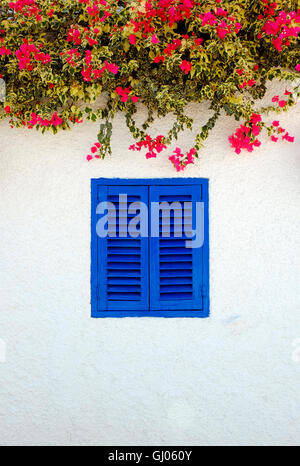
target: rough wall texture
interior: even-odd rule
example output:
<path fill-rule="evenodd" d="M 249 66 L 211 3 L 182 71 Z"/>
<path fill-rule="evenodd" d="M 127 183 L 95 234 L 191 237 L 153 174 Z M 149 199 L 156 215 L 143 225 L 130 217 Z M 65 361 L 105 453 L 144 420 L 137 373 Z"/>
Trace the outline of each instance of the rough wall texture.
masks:
<path fill-rule="evenodd" d="M 300 300 L 299 291 L 300 259 L 299 186 L 300 162 L 299 108 L 281 118 L 282 123 L 297 137 L 294 145 L 266 143 L 252 154 L 234 156 L 226 138 L 238 125 L 233 120 L 222 118 L 202 153 L 202 158 L 182 176 L 208 177 L 210 181 L 211 280 L 211 317 L 207 319 L 158 319 L 144 318 L 93 320 L 90 316 L 90 178 L 95 177 L 160 177 L 177 176 L 163 153 L 157 160 L 146 161 L 141 153 L 128 153 L 128 147 L 131 142 L 121 116 L 115 123 L 112 158 L 87 164 L 83 156 L 96 138 L 97 128 L 93 125 L 84 125 L 67 134 L 54 136 L 9 129 L 7 123 L 0 123 L 1 150 L 0 167 L 1 186 L 0 205 L 1 225 L 0 248 L 1 255 L 0 334 L 2 353 L 0 360 L 0 445 L 45 445 L 80 444 L 103 445 L 177 445 L 255 445 L 299 444 L 299 404 L 300 354 L 295 346 L 300 336 Z M 207 115 L 205 107 L 190 108 L 199 126 Z M 164 133 L 170 122 L 164 121 L 155 124 L 153 134 Z M 180 140 L 181 147 L 189 149 L 192 135 L 187 133 Z"/>

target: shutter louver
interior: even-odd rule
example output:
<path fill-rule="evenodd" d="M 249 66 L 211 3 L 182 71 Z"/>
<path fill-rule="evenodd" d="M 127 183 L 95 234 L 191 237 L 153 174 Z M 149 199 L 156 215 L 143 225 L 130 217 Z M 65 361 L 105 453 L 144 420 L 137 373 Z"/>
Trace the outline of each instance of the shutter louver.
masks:
<path fill-rule="evenodd" d="M 139 214 L 139 211 L 133 214 L 128 214 L 128 209 L 131 203 L 136 202 L 142 202 L 148 205 L 148 188 L 140 186 L 105 186 L 100 188 L 100 194 L 101 200 L 109 201 L 107 212 L 109 218 L 114 219 L 114 210 L 111 206 L 115 206 L 116 222 L 116 228 L 112 227 L 108 228 L 109 233 L 116 233 L 115 237 L 98 238 L 98 256 L 101 264 L 98 281 L 99 285 L 99 300 L 98 309 L 104 311 L 144 311 L 149 309 L 148 251 L 148 238 L 136 237 L 131 237 L 130 225 L 130 221 Z M 125 201 L 120 196 L 127 196 Z"/>
<path fill-rule="evenodd" d="M 150 264 L 151 287 L 150 292 L 150 311 L 203 310 L 202 290 L 203 286 L 203 248 L 192 249 L 186 247 L 186 241 L 191 240 L 186 235 L 191 230 L 196 228 L 196 202 L 202 202 L 201 186 L 150 186 L 150 202 L 167 202 L 171 206 L 173 202 L 174 209 L 170 211 L 170 218 L 163 218 L 162 211 L 159 212 L 159 238 L 150 238 L 150 255 L 153 259 Z M 163 233 L 168 224 L 170 225 L 170 236 L 165 238 Z M 175 220 L 175 213 L 179 215 L 179 219 Z"/>

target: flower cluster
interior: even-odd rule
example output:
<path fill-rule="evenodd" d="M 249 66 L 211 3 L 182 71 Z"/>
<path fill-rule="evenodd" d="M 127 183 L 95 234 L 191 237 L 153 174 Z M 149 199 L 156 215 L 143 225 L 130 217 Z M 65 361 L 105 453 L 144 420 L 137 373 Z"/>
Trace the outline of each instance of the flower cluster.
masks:
<path fill-rule="evenodd" d="M 96 142 L 91 148 L 90 150 L 91 154 L 90 154 L 86 157 L 87 161 L 90 161 L 95 158 L 98 159 L 100 158 L 99 152 L 101 148 L 101 144 L 98 142 Z"/>
<path fill-rule="evenodd" d="M 56 111 L 50 119 L 43 118 L 33 112 L 31 115 L 31 119 L 27 124 L 29 128 L 33 128 L 33 127 L 38 125 L 42 127 L 45 127 L 54 126 L 55 128 L 59 126 L 63 123 L 63 119 L 58 116 Z"/>
<path fill-rule="evenodd" d="M 280 126 L 280 122 L 278 120 L 274 120 L 271 127 L 271 140 L 274 142 L 278 142 L 280 134 L 282 139 L 282 140 L 286 140 L 288 142 L 294 142 L 294 137 L 289 135 L 289 134 L 290 133 Z M 275 136 L 276 133 L 279 136 Z"/>
<path fill-rule="evenodd" d="M 183 60 L 180 66 L 180 69 L 186 74 L 188 74 L 190 71 L 192 67 L 192 64 L 186 60 Z"/>
<path fill-rule="evenodd" d="M 281 11 L 278 15 L 272 19 L 268 19 L 262 28 L 262 33 L 257 37 L 262 38 L 264 33 L 268 36 L 272 36 L 272 44 L 280 53 L 283 49 L 283 47 L 289 47 L 291 44 L 290 38 L 297 38 L 300 30 L 300 12 L 293 11 L 286 13 L 285 11 Z"/>
<path fill-rule="evenodd" d="M 144 140 L 140 141 L 134 145 L 129 146 L 129 150 L 137 151 L 141 151 L 142 148 L 145 148 L 149 151 L 145 154 L 147 159 L 157 157 L 157 154 L 163 151 L 167 147 L 164 143 L 164 136 L 160 135 L 153 139 L 148 135 L 147 134 Z"/>
<path fill-rule="evenodd" d="M 105 63 L 102 67 L 98 68 L 92 68 L 94 67 L 90 64 L 92 59 L 91 53 L 90 51 L 86 51 L 86 55 L 85 59 L 86 63 L 89 66 L 83 68 L 81 73 L 83 77 L 84 81 L 89 82 L 93 79 L 96 80 L 101 78 L 103 74 L 106 70 L 110 72 L 115 75 L 118 73 L 119 69 L 118 65 L 108 63 L 107 60 Z"/>
<path fill-rule="evenodd" d="M 34 67 L 33 61 L 40 62 L 44 64 L 50 63 L 51 59 L 50 55 L 42 52 L 32 43 L 28 43 L 27 41 L 24 41 L 19 50 L 16 51 L 15 54 L 19 62 L 19 70 L 25 70 L 32 71 Z"/>
<path fill-rule="evenodd" d="M 202 27 L 209 25 L 215 27 L 216 32 L 217 36 L 223 40 L 227 35 L 236 34 L 240 31 L 241 27 L 242 27 L 240 23 L 236 21 L 235 15 L 230 15 L 227 11 L 222 8 L 217 8 L 214 14 L 210 11 L 203 14 L 199 16 L 202 22 Z"/>
<path fill-rule="evenodd" d="M 242 149 L 246 149 L 248 152 L 252 152 L 254 149 L 254 147 L 258 147 L 262 144 L 257 138 L 261 131 L 262 127 L 261 123 L 262 119 L 260 114 L 253 114 L 252 115 L 249 121 L 239 127 L 234 134 L 229 137 L 229 141 L 231 145 L 235 150 L 236 154 L 240 154 Z"/>
<path fill-rule="evenodd" d="M 137 103 L 139 101 L 139 97 L 138 97 L 134 95 L 130 95 L 131 91 L 131 87 L 125 88 L 123 89 L 122 87 L 118 86 L 115 90 L 116 94 L 118 94 L 121 98 L 121 102 L 126 102 L 130 99 L 129 98 L 131 99 L 133 103 Z"/>
<path fill-rule="evenodd" d="M 12 54 L 11 50 L 5 47 L 0 47 L 0 56 L 3 55 L 3 56 L 6 55 L 10 55 Z"/>
<path fill-rule="evenodd" d="M 168 158 L 178 172 L 193 163 L 222 113 L 244 123 L 230 138 L 230 142 L 236 152 L 251 151 L 262 142 L 261 132 L 264 127 L 272 139 L 291 141 L 292 137 L 280 126 L 267 127 L 262 113 L 286 111 L 295 105 L 300 94 L 299 78 L 300 64 L 299 34 L 300 30 L 300 10 L 296 10 L 296 0 L 208 0 L 204 2 L 190 0 L 1 0 L 0 15 L 0 78 L 5 81 L 6 93 L 5 102 L 0 102 L 0 119 L 8 117 L 12 127 L 34 127 L 43 132 L 65 130 L 87 119 L 94 122 L 101 120 L 98 136 L 99 146 L 94 145 L 87 159 L 102 158 L 111 152 L 112 122 L 118 112 L 123 112 L 129 130 L 135 141 L 130 150 L 145 150 L 147 158 L 153 158 L 178 138 L 180 132 L 193 127 L 194 122 L 187 112 L 187 104 L 206 102 L 213 113 L 200 128 L 187 154 L 178 147 Z M 275 95 L 267 108 L 262 108 L 256 103 L 265 96 L 269 81 L 276 80 L 289 82 L 285 95 Z M 164 136 L 150 135 L 150 127 L 155 118 L 160 118 L 172 115 L 172 125 Z M 147 120 L 139 128 L 135 117 L 139 101 L 148 111 Z"/>
<path fill-rule="evenodd" d="M 196 153 L 196 149 L 192 148 L 186 155 L 182 152 L 180 148 L 176 148 L 173 154 L 169 158 L 169 159 L 177 171 L 178 172 L 183 170 L 188 166 L 186 165 L 193 164 L 194 162 L 194 157 Z"/>
<path fill-rule="evenodd" d="M 64 57 L 66 56 L 66 62 L 74 68 L 80 65 L 78 60 L 81 58 L 81 55 L 77 48 L 76 49 L 72 49 L 61 52 L 61 56 Z"/>
<path fill-rule="evenodd" d="M 288 102 L 288 101 L 282 98 L 282 100 L 279 95 L 277 95 L 273 97 L 272 100 L 273 103 L 277 103 L 280 108 L 285 108 Z M 286 95 L 288 99 L 292 94 L 290 91 L 286 90 L 285 91 L 285 97 Z"/>
<path fill-rule="evenodd" d="M 75 27 L 71 27 L 68 32 L 67 37 L 67 41 L 70 42 L 74 43 L 76 45 L 81 45 L 82 42 L 80 30 Z"/>
<path fill-rule="evenodd" d="M 35 17 L 36 21 L 41 21 L 42 18 L 40 14 L 41 13 L 41 9 L 37 6 L 35 0 L 18 0 L 15 2 L 11 2 L 9 3 L 9 7 L 14 11 L 23 15 L 28 18 L 33 17 Z"/>
<path fill-rule="evenodd" d="M 92 2 L 89 0 L 78 0 L 79 3 L 89 5 L 86 9 L 87 13 L 91 18 L 93 22 L 103 22 L 112 15 L 110 8 L 111 6 L 108 1 L 104 0 L 92 0 Z"/>
<path fill-rule="evenodd" d="M 163 22 L 167 22 L 171 27 L 180 21 L 183 21 L 190 18 L 193 9 L 196 3 L 194 0 L 160 0 L 156 6 L 155 3 L 157 2 L 148 1 L 145 6 L 146 14 L 145 12 L 145 17 L 148 18 L 155 16 Z"/>
<path fill-rule="evenodd" d="M 283 141 L 289 142 L 294 142 L 294 137 L 290 136 L 288 131 L 281 127 L 278 120 L 273 121 L 272 125 L 268 127 L 262 122 L 261 115 L 257 114 L 253 114 L 249 122 L 246 123 L 236 130 L 235 134 L 229 137 L 229 141 L 237 154 L 240 154 L 242 149 L 246 149 L 248 152 L 252 152 L 254 149 L 254 147 L 258 147 L 262 144 L 257 138 L 261 132 L 264 125 L 269 133 L 271 137 L 271 141 L 278 142 L 280 135 Z"/>
<path fill-rule="evenodd" d="M 92 47 L 99 44 L 97 37 L 101 30 L 96 27 L 86 28 L 88 27 L 81 28 L 75 27 L 77 26 L 73 26 L 68 30 L 67 37 L 67 42 L 73 43 L 78 46 L 83 45 L 85 40 L 89 46 Z"/>

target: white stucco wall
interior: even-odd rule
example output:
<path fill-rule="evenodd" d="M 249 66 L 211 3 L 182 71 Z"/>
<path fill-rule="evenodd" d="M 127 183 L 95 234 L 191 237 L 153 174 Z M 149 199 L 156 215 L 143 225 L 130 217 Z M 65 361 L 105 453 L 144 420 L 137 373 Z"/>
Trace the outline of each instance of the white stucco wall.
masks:
<path fill-rule="evenodd" d="M 234 120 L 221 118 L 198 163 L 179 176 L 206 177 L 210 178 L 211 317 L 207 319 L 158 319 L 152 318 L 90 319 L 90 179 L 97 177 L 178 177 L 164 153 L 156 160 L 145 160 L 143 154 L 127 151 L 131 140 L 121 116 L 115 121 L 112 158 L 87 163 L 84 156 L 96 138 L 97 126 L 89 123 L 55 136 L 20 130 L 11 130 L 6 122 L 0 123 L 0 208 L 1 222 L 0 245 L 0 337 L 2 352 L 0 359 L 0 445 L 155 445 L 295 445 L 300 443 L 299 383 L 300 379 L 300 327 L 300 226 L 299 213 L 300 191 L 299 107 L 281 117 L 281 122 L 296 138 L 295 144 L 266 142 L 252 154 L 234 155 L 226 139 L 238 125 Z M 200 125 L 207 116 L 205 107 L 192 106 L 190 111 Z M 167 120 L 154 124 L 152 135 L 165 132 L 171 122 Z M 191 134 L 185 133 L 179 143 L 184 148 L 191 148 Z"/>

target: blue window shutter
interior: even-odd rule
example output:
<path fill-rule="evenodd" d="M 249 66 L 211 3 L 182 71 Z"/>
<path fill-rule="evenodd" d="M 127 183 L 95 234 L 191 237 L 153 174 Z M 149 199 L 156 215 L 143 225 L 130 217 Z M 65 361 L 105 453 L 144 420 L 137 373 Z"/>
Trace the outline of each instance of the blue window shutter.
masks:
<path fill-rule="evenodd" d="M 200 248 L 186 248 L 186 236 L 179 238 L 175 237 L 176 225 L 171 220 L 171 237 L 165 239 L 162 235 L 162 219 L 160 213 L 159 228 L 159 237 L 150 237 L 150 312 L 166 311 L 164 315 L 168 317 L 168 312 L 180 316 L 204 316 L 208 315 L 208 227 L 205 226 L 204 239 L 204 245 Z M 189 225 L 195 229 L 195 220 L 196 202 L 204 202 L 205 224 L 208 220 L 208 213 L 207 184 L 191 185 L 149 186 L 149 202 L 179 202 L 183 209 L 184 202 L 190 202 L 192 206 L 193 222 Z"/>
<path fill-rule="evenodd" d="M 209 213 L 208 180 L 196 178 L 142 179 L 92 179 L 92 206 L 91 217 L 92 232 L 91 243 L 91 301 L 93 317 L 127 317 L 131 316 L 172 317 L 209 317 Z M 176 238 L 173 231 L 171 237 L 165 238 L 161 235 L 157 238 L 150 234 L 151 220 L 151 203 L 160 201 L 179 202 L 192 202 L 193 224 L 195 219 L 194 206 L 195 202 L 202 202 L 204 206 L 204 245 L 197 249 L 186 248 L 186 237 Z M 96 210 L 100 202 L 115 202 L 121 194 L 127 194 L 129 204 L 133 201 L 141 201 L 149 206 L 149 236 L 135 238 L 131 236 L 111 238 L 100 238 L 96 232 L 97 223 L 106 212 L 101 214 Z M 116 215 L 123 217 L 123 205 Z"/>
<path fill-rule="evenodd" d="M 127 315 L 135 311 L 145 311 L 149 310 L 149 246 L 147 237 L 142 237 L 132 238 L 128 232 L 125 238 L 121 233 L 127 230 L 130 220 L 138 214 L 128 214 L 127 223 L 124 217 L 124 212 L 132 202 L 142 202 L 148 205 L 148 186 L 98 186 L 98 203 L 105 201 L 113 203 L 116 207 L 116 237 L 107 237 L 103 238 L 97 237 L 97 261 L 98 259 L 97 278 L 98 285 L 97 292 L 97 313 L 108 312 L 116 313 L 126 311 Z M 119 194 L 127 195 L 127 205 L 123 204 L 119 205 Z M 98 219 L 102 218 L 99 214 Z"/>

